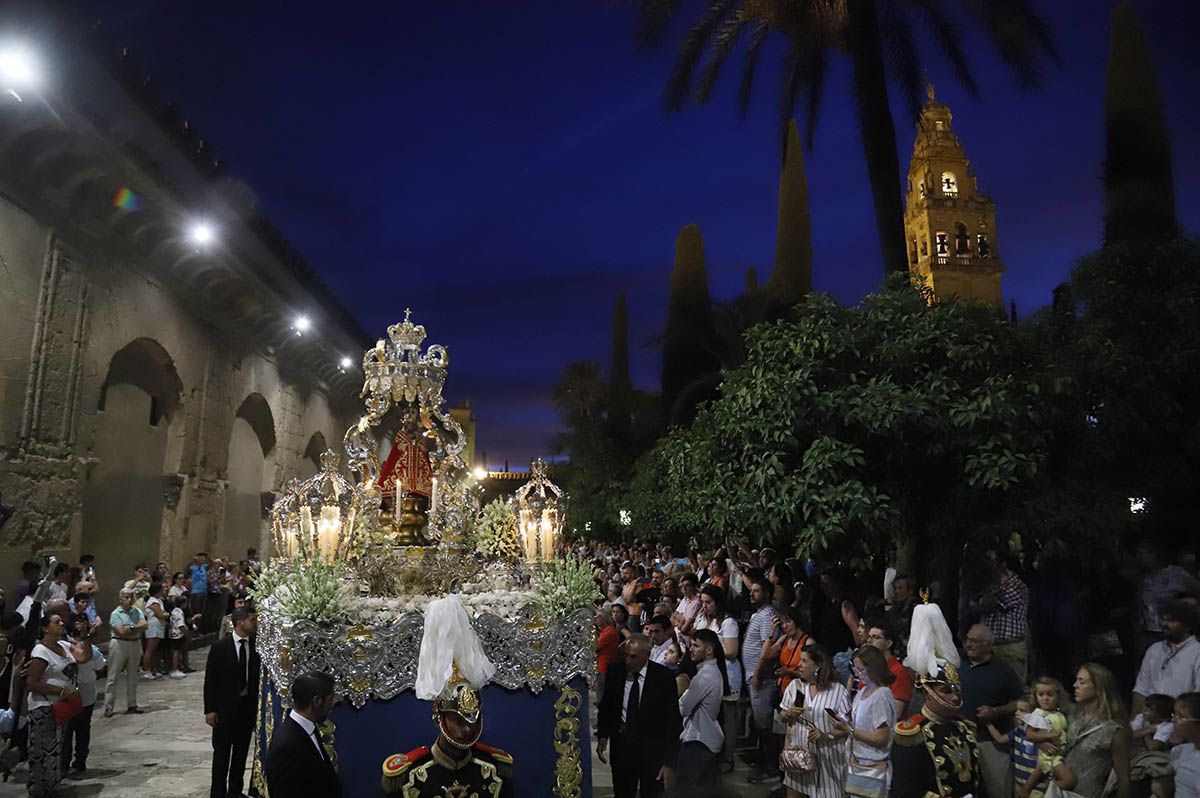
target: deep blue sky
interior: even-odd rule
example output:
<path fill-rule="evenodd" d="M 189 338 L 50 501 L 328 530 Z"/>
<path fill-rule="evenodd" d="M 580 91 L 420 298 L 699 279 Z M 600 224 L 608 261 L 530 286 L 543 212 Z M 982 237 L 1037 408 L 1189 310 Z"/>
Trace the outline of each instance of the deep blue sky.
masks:
<path fill-rule="evenodd" d="M 532 456 L 549 453 L 557 422 L 550 400 L 551 386 L 565 363 L 586 357 L 608 363 L 612 300 L 618 290 L 630 294 L 634 381 L 657 391 L 658 352 L 650 342 L 662 330 L 675 233 L 695 221 L 704 231 L 712 292 L 720 298 L 738 293 L 749 263 L 765 278 L 773 256 L 779 153 L 775 131 L 774 58 L 765 59 L 751 116 L 739 121 L 732 101 L 737 72 L 729 72 L 710 105 L 667 116 L 659 101 L 673 53 L 633 47 L 634 14 L 618 0 L 522 0 L 518 2 L 360 3 L 337 9 L 329 2 L 252 3 L 208 0 L 157 4 L 129 0 L 92 6 L 186 116 L 373 336 L 409 307 L 453 357 L 446 395 L 454 402 L 469 397 L 479 419 L 479 444 L 493 466 L 521 467 Z M 971 159 L 980 184 L 998 203 L 997 246 L 1008 268 L 1003 287 L 1025 316 L 1045 303 L 1076 257 L 1096 247 L 1100 232 L 1103 88 L 1108 0 L 1034 0 L 1053 25 L 1064 61 L 1036 95 L 1022 95 L 971 24 L 962 25 L 984 95 L 980 104 L 967 99 L 927 38 L 925 65 Z M 868 188 L 844 60 L 832 71 L 808 172 L 814 226 L 816 288 L 854 304 L 882 278 Z M 1200 73 L 1196 4 L 1167 0 L 1138 2 L 1167 99 L 1180 220 L 1193 232 L 1200 226 L 1200 150 L 1191 145 L 1200 120 L 1195 87 Z M 914 135 L 909 121 L 896 114 L 901 165 L 906 170 Z"/>

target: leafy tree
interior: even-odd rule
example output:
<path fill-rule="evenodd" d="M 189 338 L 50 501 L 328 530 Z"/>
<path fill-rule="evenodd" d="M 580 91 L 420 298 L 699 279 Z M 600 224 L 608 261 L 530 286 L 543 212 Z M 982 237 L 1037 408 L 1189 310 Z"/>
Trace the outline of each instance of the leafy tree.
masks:
<path fill-rule="evenodd" d="M 683 40 L 664 96 L 668 110 L 680 110 L 691 98 L 702 104 L 709 100 L 720 72 L 743 38 L 747 41 L 738 95 L 740 111 L 746 113 L 765 43 L 773 35 L 786 41 L 787 49 L 779 84 L 779 127 L 782 140 L 798 103 L 805 106 L 807 140 L 811 146 L 831 53 L 844 53 L 851 61 L 853 94 L 874 201 L 877 230 L 885 269 L 907 275 L 908 269 L 902 222 L 902 200 L 894 121 L 888 98 L 889 81 L 897 88 L 911 121 L 918 119 L 925 77 L 913 29 L 914 16 L 926 25 L 967 92 L 977 98 L 979 91 L 955 22 L 942 3 L 923 0 L 710 0 L 691 4 L 678 0 L 639 0 L 641 41 L 653 44 L 662 41 L 673 19 L 685 7 L 701 7 Z M 1047 27 L 1026 0 L 963 0 L 962 4 L 983 29 L 1023 89 L 1038 85 L 1042 59 L 1056 55 Z"/>
<path fill-rule="evenodd" d="M 719 399 L 702 408 L 691 428 L 674 430 L 640 460 L 627 501 L 636 525 L 681 538 L 695 536 L 711 542 L 733 534 L 806 553 L 836 544 L 841 551 L 878 551 L 898 537 L 907 560 L 920 552 L 952 551 L 970 537 L 1001 536 L 1002 499 L 1037 475 L 1048 451 L 1044 368 L 1021 331 L 989 307 L 969 302 L 928 303 L 929 296 L 897 276 L 884 292 L 867 297 L 860 308 L 844 308 L 827 296 L 810 296 L 789 319 L 754 327 L 746 334 L 748 353 L 744 365 L 725 374 Z"/>

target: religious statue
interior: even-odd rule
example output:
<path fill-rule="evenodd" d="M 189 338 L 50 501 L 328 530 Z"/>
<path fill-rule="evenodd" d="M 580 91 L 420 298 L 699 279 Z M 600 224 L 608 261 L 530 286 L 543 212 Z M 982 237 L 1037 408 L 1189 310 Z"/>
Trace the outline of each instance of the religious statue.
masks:
<path fill-rule="evenodd" d="M 398 545 L 427 546 L 431 544 L 424 534 L 433 493 L 433 473 L 428 451 L 418 438 L 414 440 L 402 430 L 394 437 L 391 451 L 380 472 L 379 483 L 382 495 L 384 515 L 392 517 L 392 527 L 395 531 L 395 541 Z"/>
<path fill-rule="evenodd" d="M 440 733 L 432 745 L 387 757 L 382 766 L 382 789 L 384 794 L 418 798 L 513 798 L 512 757 L 500 749 L 479 742 L 483 724 L 480 690 L 496 670 L 487 658 L 462 605 L 456 597 L 449 596 L 431 603 L 426 615 L 415 688 L 418 698 L 433 701 L 433 716 Z"/>

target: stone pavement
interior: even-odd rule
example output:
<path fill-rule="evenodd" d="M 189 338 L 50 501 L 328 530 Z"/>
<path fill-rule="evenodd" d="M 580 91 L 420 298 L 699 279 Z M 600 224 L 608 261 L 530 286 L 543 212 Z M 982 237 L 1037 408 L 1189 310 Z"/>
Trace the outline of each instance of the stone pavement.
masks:
<path fill-rule="evenodd" d="M 209 727 L 204 724 L 202 713 L 203 671 L 208 649 L 191 651 L 191 665 L 198 671 L 183 678 L 140 682 L 138 692 L 139 704 L 148 711 L 142 715 L 123 715 L 123 687 L 118 694 L 116 716 L 106 720 L 99 709 L 94 719 L 88 777 L 78 781 L 64 780 L 57 794 L 62 798 L 201 798 L 207 795 L 210 779 L 211 748 Z M 769 789 L 745 783 L 746 769 L 740 765 L 734 773 L 724 777 L 731 798 L 765 798 Z M 612 798 L 609 768 L 595 759 L 593 746 L 592 755 L 594 798 Z M 21 765 L 8 783 L 0 783 L 0 798 L 25 797 L 25 765 Z M 346 796 L 346 798 L 376 798 L 372 796 Z M 518 796 L 518 798 L 544 798 L 539 796 Z"/>

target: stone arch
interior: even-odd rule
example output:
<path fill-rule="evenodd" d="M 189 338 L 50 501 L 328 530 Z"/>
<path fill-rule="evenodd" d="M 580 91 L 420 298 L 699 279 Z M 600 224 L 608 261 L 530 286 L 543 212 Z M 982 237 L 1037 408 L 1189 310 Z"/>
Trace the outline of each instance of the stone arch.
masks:
<path fill-rule="evenodd" d="M 955 223 L 955 255 L 960 256 L 969 256 L 971 252 L 970 241 L 970 236 L 964 223 L 960 221 Z"/>
<path fill-rule="evenodd" d="M 314 475 L 320 469 L 320 456 L 329 448 L 325 436 L 321 431 L 316 431 L 310 437 L 297 467 L 297 476 L 301 479 L 305 479 Z"/>
<path fill-rule="evenodd" d="M 98 574 L 106 594 L 103 601 L 111 601 L 137 562 L 155 562 L 159 557 L 164 515 L 164 467 L 175 456 L 184 415 L 182 383 L 171 356 L 159 342 L 149 338 L 137 338 L 113 353 L 96 402 L 95 434 L 91 454 L 95 462 L 89 469 L 83 491 L 82 551 L 97 555 Z"/>
<path fill-rule="evenodd" d="M 225 473 L 224 519 L 214 555 L 240 559 L 249 547 L 262 547 L 264 505 L 269 504 L 276 439 L 275 415 L 265 397 L 256 392 L 246 396 L 236 411 L 231 425 Z"/>

